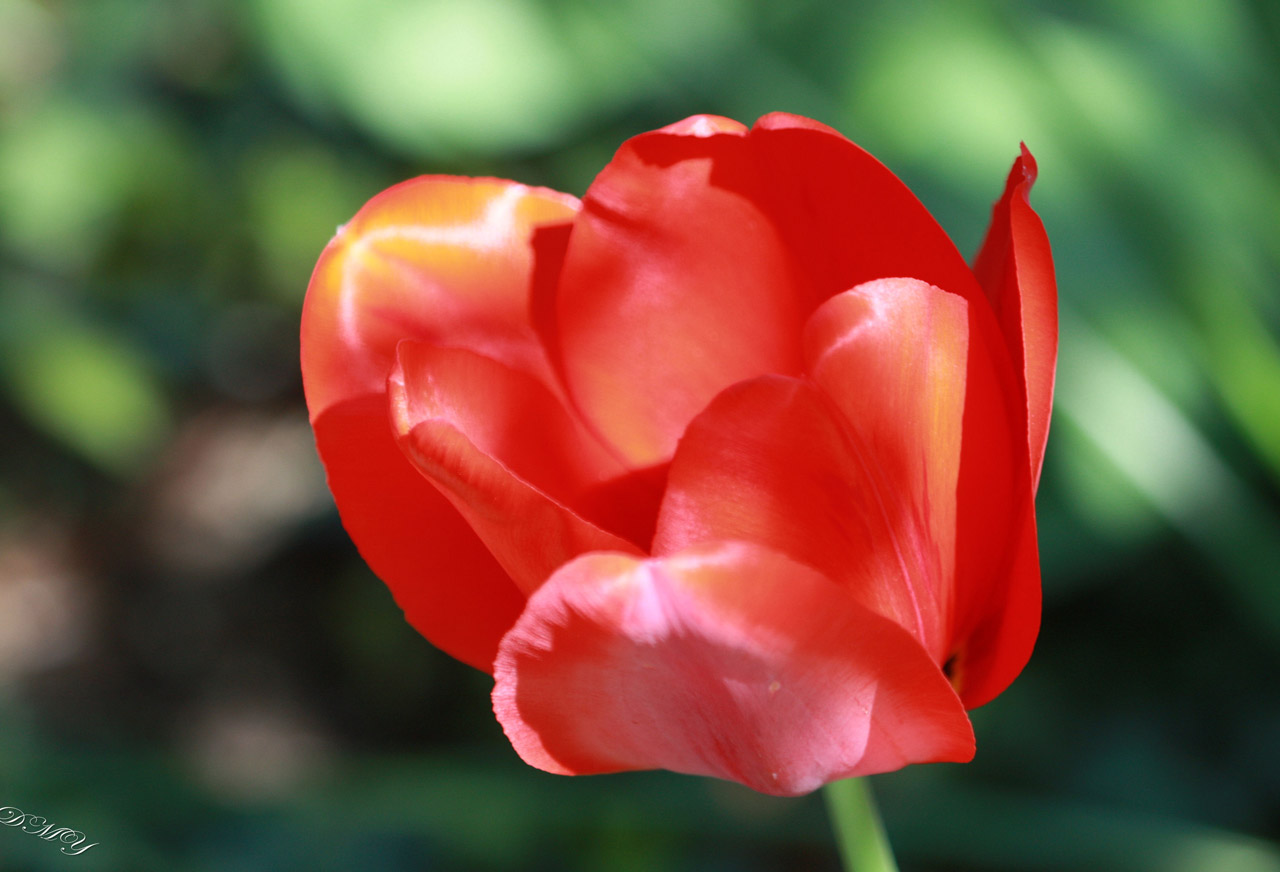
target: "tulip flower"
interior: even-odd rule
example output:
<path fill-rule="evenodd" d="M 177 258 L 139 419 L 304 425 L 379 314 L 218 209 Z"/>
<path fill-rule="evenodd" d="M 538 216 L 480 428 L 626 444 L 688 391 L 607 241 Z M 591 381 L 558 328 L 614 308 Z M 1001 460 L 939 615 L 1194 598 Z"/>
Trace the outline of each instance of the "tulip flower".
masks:
<path fill-rule="evenodd" d="M 580 200 L 566 194 L 495 179 L 425 176 L 379 193 L 329 242 L 313 274 L 302 315 L 302 369 L 312 425 L 342 521 L 370 567 L 388 584 L 411 624 L 443 651 L 494 676 L 493 708 L 517 753 L 547 772 L 577 774 L 658 768 L 730 779 L 766 793 L 797 796 L 832 781 L 924 762 L 970 760 L 975 740 L 966 711 L 999 695 L 1027 663 L 1039 628 L 1040 584 L 1033 499 L 1047 437 L 1057 343 L 1056 293 L 1048 239 L 1027 198 L 1037 167 L 1025 147 L 1015 162 L 973 267 L 899 178 L 835 130 L 795 115 L 769 114 L 752 126 L 703 115 L 628 140 Z"/>

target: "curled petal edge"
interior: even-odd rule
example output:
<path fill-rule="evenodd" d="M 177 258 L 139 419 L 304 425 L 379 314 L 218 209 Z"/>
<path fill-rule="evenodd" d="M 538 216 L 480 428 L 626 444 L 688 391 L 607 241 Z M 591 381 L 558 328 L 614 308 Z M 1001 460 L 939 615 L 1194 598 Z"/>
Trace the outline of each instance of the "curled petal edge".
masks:
<path fill-rule="evenodd" d="M 553 396 L 530 377 L 466 350 L 438 348 L 421 343 L 401 342 L 396 367 L 387 381 L 392 430 L 404 455 L 455 507 L 526 596 L 538 588 L 555 569 L 582 553 L 599 550 L 639 553 L 637 546 L 587 521 L 545 488 L 533 483 L 492 454 L 494 442 L 533 443 L 535 438 L 568 434 L 574 426 Z M 505 403 L 516 416 L 498 429 L 515 433 L 477 433 L 477 429 L 495 422 L 473 406 L 493 400 L 490 391 L 502 401 L 523 392 L 530 402 L 516 410 L 514 403 Z M 542 460 L 568 465 L 588 446 L 585 441 L 572 445 L 544 445 L 525 465 L 533 468 Z M 576 470 L 561 470 L 554 483 L 563 485 Z M 601 463 L 613 462 L 597 445 Z"/>
<path fill-rule="evenodd" d="M 994 309 L 1023 387 L 1027 418 L 1027 437 L 1033 488 L 1038 486 L 1049 429 L 1055 378 L 1058 340 L 1057 289 L 1051 249 L 1042 220 L 1030 205 L 1029 196 L 1037 176 L 1037 162 L 1024 144 L 1010 171 L 1003 194 L 993 207 L 991 223 L 974 262 L 974 271 Z"/>

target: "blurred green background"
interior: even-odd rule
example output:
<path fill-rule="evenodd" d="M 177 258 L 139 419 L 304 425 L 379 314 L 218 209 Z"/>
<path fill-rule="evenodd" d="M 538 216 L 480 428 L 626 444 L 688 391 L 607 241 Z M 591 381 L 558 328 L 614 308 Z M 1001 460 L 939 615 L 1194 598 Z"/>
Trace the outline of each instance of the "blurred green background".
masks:
<path fill-rule="evenodd" d="M 1046 607 L 1038 652 L 1014 688 L 975 715 L 979 754 L 969 766 L 918 767 L 875 779 L 903 871 L 1052 870 L 1280 871 L 1280 342 L 1280 7 L 1272 0 L 1139 0 L 1007 3 L 502 0 L 0 0 L 0 802 L 83 831 L 99 846 L 73 859 L 19 829 L 0 828 L 0 870 L 836 870 L 821 799 L 777 800 L 722 783 L 657 773 L 565 780 L 523 766 L 489 713 L 488 678 L 443 656 L 413 632 L 341 531 L 313 451 L 296 365 L 298 316 L 311 265 L 334 230 L 380 188 L 423 171 L 497 175 L 580 193 L 623 138 L 699 111 L 750 120 L 779 108 L 823 119 L 868 148 L 909 182 L 966 252 L 974 251 L 1021 139 L 1036 153 L 1042 174 L 1032 197 L 1056 248 L 1063 311 L 1058 401 L 1039 504 Z"/>

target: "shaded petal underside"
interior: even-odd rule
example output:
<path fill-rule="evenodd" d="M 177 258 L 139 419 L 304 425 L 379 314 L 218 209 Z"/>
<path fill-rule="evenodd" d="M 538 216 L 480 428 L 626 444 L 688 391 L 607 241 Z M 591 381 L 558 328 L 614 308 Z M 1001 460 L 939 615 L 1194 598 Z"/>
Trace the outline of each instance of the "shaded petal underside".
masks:
<path fill-rule="evenodd" d="M 427 479 L 417 473 L 398 447 L 389 423 L 386 398 L 380 394 L 345 401 L 325 410 L 313 423 L 317 446 L 326 464 L 328 483 L 341 512 L 344 525 L 372 571 L 386 582 L 408 621 L 426 638 L 449 655 L 490 673 L 499 641 L 524 608 L 525 598 L 464 519 Z"/>

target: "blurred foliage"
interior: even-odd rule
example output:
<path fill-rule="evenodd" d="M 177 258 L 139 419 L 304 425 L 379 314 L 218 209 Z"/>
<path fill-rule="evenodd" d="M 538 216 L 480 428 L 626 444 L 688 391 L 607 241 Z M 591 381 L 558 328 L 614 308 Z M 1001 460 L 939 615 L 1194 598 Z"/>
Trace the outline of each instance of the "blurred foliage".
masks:
<path fill-rule="evenodd" d="M 877 779 L 904 870 L 1280 870 L 1280 329 L 1280 8 L 1267 0 L 1171 0 L 992 2 L 577 0 L 0 0 L 0 801 L 85 832 L 101 845 L 72 860 L 18 830 L 0 832 L 0 869 L 117 869 L 835 869 L 821 803 L 763 798 L 731 785 L 663 774 L 560 780 L 520 764 L 489 715 L 487 679 L 437 653 L 409 629 L 336 523 L 309 440 L 296 365 L 297 317 L 311 264 L 333 231 L 380 188 L 422 171 L 498 175 L 581 193 L 623 138 L 698 111 L 753 118 L 779 108 L 819 117 L 870 149 L 908 181 L 965 251 L 973 251 L 1020 139 L 1036 153 L 1042 174 L 1032 198 L 1055 243 L 1064 327 L 1057 409 L 1039 506 L 1047 607 L 1037 657 L 1013 689 L 975 715 L 979 758 L 965 767 L 919 767 Z"/>

